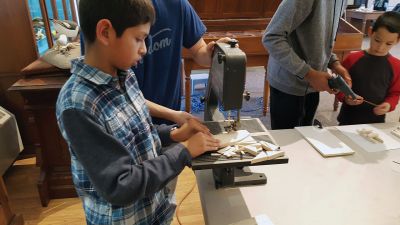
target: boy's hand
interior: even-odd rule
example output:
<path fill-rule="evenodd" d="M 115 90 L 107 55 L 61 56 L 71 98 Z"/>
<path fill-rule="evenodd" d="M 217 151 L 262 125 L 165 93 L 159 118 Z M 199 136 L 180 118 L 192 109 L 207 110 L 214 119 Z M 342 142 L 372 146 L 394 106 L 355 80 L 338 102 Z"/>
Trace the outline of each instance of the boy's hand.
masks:
<path fill-rule="evenodd" d="M 179 126 L 181 126 L 185 123 L 189 121 L 189 119 L 196 119 L 197 121 L 197 118 L 191 114 L 184 111 L 174 111 L 174 113 L 172 115 L 171 121 L 173 121 L 175 123 Z"/>
<path fill-rule="evenodd" d="M 359 105 L 363 103 L 364 99 L 363 97 L 357 95 L 356 98 L 356 99 L 351 98 L 353 97 L 347 96 L 345 98 L 345 102 L 349 105 Z"/>
<path fill-rule="evenodd" d="M 374 114 L 378 115 L 382 115 L 388 112 L 389 112 L 391 105 L 389 103 L 385 102 L 383 102 L 383 103 L 377 106 L 373 109 Z"/>
<path fill-rule="evenodd" d="M 352 87 L 352 80 L 350 75 L 348 71 L 345 67 L 343 67 L 339 61 L 338 61 L 333 64 L 331 69 L 332 69 L 333 72 L 339 75 L 343 78 L 350 88 Z"/>
<path fill-rule="evenodd" d="M 330 93 L 330 94 L 334 94 L 336 92 L 330 88 L 328 84 L 328 79 L 332 77 L 331 76 L 328 72 L 317 71 L 313 69 L 312 69 L 306 74 L 307 75 L 303 78 L 310 83 L 311 87 L 315 89 L 317 91 L 326 91 Z"/>
<path fill-rule="evenodd" d="M 200 132 L 206 135 L 211 136 L 209 129 L 198 120 L 195 118 L 189 118 L 186 123 L 185 123 L 179 128 L 172 131 L 170 135 L 172 140 L 179 142 L 185 141 L 192 137 L 196 133 Z"/>
<path fill-rule="evenodd" d="M 188 150 L 193 159 L 194 158 L 208 151 L 214 151 L 218 150 L 219 146 L 219 140 L 213 138 L 213 137 L 200 132 L 198 132 L 187 140 L 188 141 L 181 142 Z"/>

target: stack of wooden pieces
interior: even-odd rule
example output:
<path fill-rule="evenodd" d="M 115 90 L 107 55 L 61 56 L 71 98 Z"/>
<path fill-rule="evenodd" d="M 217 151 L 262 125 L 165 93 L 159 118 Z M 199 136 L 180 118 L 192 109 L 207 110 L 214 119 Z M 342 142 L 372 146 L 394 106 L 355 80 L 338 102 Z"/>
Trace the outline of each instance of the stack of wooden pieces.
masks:
<path fill-rule="evenodd" d="M 369 141 L 373 143 L 383 143 L 384 141 L 380 138 L 379 134 L 373 131 L 372 129 L 362 128 L 363 129 L 358 129 L 357 132 L 359 134 L 363 137 Z"/>
<path fill-rule="evenodd" d="M 218 155 L 222 155 L 228 158 L 235 156 L 244 155 L 246 154 L 255 157 L 251 160 L 251 164 L 252 164 L 283 156 L 284 156 L 284 152 L 279 149 L 281 148 L 273 143 L 271 143 L 264 141 L 257 141 L 251 137 L 249 132 L 246 130 L 241 130 L 237 131 L 233 131 L 216 135 L 213 137 L 220 140 L 220 144 L 222 148 L 213 154 Z"/>

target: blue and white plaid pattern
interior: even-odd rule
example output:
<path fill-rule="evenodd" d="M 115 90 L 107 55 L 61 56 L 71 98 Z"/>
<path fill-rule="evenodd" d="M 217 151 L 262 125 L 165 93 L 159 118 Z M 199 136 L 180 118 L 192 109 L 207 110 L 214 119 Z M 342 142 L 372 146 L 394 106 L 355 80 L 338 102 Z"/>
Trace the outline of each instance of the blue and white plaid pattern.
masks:
<path fill-rule="evenodd" d="M 157 157 L 157 150 L 161 150 L 161 143 L 156 130 L 153 125 L 143 95 L 139 89 L 134 73 L 130 71 L 126 78 L 126 92 L 120 88 L 118 79 L 97 69 L 84 64 L 83 57 L 72 62 L 71 76 L 60 92 L 57 103 L 57 118 L 59 119 L 63 111 L 69 109 L 76 109 L 83 110 L 97 120 L 96 122 L 102 126 L 105 132 L 109 133 L 122 143 L 129 151 L 135 164 L 139 164 L 143 161 Z M 69 149 L 71 154 L 71 167 L 74 184 L 78 194 L 82 198 L 87 224 L 139 225 L 156 224 L 169 224 L 172 220 L 175 205 L 173 194 L 169 189 L 165 188 L 153 195 L 144 198 L 123 207 L 110 204 L 97 193 L 89 179 L 84 169 L 74 154 L 73 150 Z M 68 143 L 68 138 L 61 123 L 59 122 L 61 132 Z"/>

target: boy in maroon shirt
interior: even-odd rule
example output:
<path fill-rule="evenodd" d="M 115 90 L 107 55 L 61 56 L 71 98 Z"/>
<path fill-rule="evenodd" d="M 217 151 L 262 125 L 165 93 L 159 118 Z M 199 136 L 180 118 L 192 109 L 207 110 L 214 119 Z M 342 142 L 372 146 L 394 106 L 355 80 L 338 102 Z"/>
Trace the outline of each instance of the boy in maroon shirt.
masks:
<path fill-rule="evenodd" d="M 390 49 L 398 43 L 400 39 L 400 13 L 396 12 L 386 12 L 378 18 L 374 25 L 369 30 L 370 42 L 370 46 L 367 50 L 355 52 L 348 55 L 344 60 L 343 65 L 350 73 L 352 80 L 352 88 L 355 93 L 359 95 L 354 99 L 341 93 L 337 95 L 338 99 L 343 102 L 338 118 L 339 125 L 363 124 L 368 123 L 380 123 L 385 122 L 385 114 L 394 110 L 399 100 L 400 90 L 400 60 L 396 58 L 389 53 Z"/>

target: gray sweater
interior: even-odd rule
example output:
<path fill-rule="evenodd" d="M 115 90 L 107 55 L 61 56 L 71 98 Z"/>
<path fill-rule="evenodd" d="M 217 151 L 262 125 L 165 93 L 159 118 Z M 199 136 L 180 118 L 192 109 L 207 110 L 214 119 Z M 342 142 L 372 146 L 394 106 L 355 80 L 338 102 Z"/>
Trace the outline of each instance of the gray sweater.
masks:
<path fill-rule="evenodd" d="M 283 92 L 294 95 L 302 96 L 310 92 L 315 92 L 303 78 L 308 73 L 311 68 L 321 71 L 326 71 L 329 63 L 338 59 L 332 51 L 338 27 L 340 15 L 345 8 L 346 1 L 342 0 L 283 0 L 269 24 L 264 34 L 262 42 L 270 55 L 268 65 L 268 80 L 271 86 Z"/>

